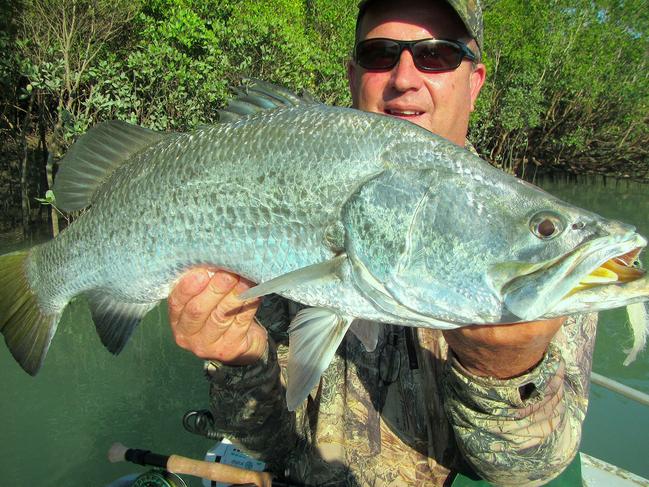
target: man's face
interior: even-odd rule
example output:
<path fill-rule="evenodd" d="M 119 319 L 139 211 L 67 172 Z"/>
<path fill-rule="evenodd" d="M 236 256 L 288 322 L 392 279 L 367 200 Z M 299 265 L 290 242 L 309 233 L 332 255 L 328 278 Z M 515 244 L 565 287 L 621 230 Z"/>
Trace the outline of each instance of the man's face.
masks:
<path fill-rule="evenodd" d="M 348 75 L 354 107 L 366 111 L 387 114 L 408 120 L 450 140 L 459 145 L 464 145 L 468 127 L 469 116 L 484 80 L 486 71 L 484 65 L 480 64 L 475 68 L 466 58 L 456 70 L 428 73 L 418 70 L 414 64 L 410 51 L 404 49 L 398 62 L 392 69 L 383 71 L 368 71 L 351 61 L 348 68 Z M 415 40 L 427 38 L 449 39 L 462 41 L 466 43 L 469 39 L 461 22 L 447 6 L 428 1 L 418 1 L 383 10 L 377 9 L 367 12 L 362 22 L 359 40 L 382 37 L 400 40 Z M 477 53 L 476 44 L 472 41 L 468 46 Z"/>

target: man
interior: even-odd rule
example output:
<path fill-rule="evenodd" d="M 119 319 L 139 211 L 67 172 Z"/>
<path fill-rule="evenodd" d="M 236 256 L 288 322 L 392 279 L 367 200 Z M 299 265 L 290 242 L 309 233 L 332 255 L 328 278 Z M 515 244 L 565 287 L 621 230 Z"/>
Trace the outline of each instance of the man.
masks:
<path fill-rule="evenodd" d="M 382 326 L 376 352 L 366 352 L 355 337 L 347 336 L 318 387 L 294 414 L 286 410 L 280 373 L 286 352 L 254 318 L 259 303 L 241 303 L 236 297 L 253 284 L 223 271 L 198 269 L 186 274 L 169 297 L 170 322 L 178 345 L 209 361 L 206 370 L 211 382 L 211 400 L 217 430 L 235 440 L 268 462 L 274 472 L 285 472 L 292 481 L 321 485 L 443 485 L 452 471 L 473 471 L 483 478 L 500 485 L 540 485 L 557 476 L 576 454 L 587 401 L 587 379 L 590 369 L 596 317 L 592 316 L 499 326 L 478 326 L 449 331 Z M 357 24 L 355 54 L 347 69 L 354 107 L 409 120 L 460 145 L 465 145 L 469 117 L 485 78 L 485 66 L 479 62 L 482 48 L 482 15 L 476 0 L 414 1 L 372 0 L 361 2 Z M 265 300 L 257 316 L 268 328 L 282 329 L 295 311 L 295 305 L 276 298 Z M 423 39 L 442 39 L 450 42 L 398 44 Z"/>

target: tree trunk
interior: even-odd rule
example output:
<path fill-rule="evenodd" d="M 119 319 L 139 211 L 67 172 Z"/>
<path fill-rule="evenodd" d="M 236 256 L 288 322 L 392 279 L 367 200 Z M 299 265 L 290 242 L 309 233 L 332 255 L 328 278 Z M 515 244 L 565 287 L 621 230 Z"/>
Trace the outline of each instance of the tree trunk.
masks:
<path fill-rule="evenodd" d="M 21 146 L 20 177 L 21 205 L 23 235 L 27 236 L 28 234 L 30 223 L 30 210 L 28 180 L 28 156 L 27 135 L 30 129 L 33 103 L 33 93 L 29 99 L 28 108 L 25 117 L 21 132 Z"/>

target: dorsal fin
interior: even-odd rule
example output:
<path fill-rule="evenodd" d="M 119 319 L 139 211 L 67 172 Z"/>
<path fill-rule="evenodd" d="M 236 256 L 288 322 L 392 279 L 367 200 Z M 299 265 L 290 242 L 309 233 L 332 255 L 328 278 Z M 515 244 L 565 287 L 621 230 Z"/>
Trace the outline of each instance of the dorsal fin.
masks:
<path fill-rule="evenodd" d="M 315 104 L 318 103 L 311 94 L 305 91 L 301 97 L 287 89 L 270 83 L 255 79 L 245 79 L 243 85 L 234 89 L 237 96 L 229 102 L 226 108 L 218 111 L 219 115 L 219 122 L 225 123 L 235 121 L 258 112 L 274 110 L 282 107 Z"/>
<path fill-rule="evenodd" d="M 53 188 L 57 208 L 67 212 L 79 210 L 89 205 L 96 190 L 114 170 L 141 150 L 161 140 L 165 134 L 120 121 L 108 121 L 91 128 L 88 132 L 79 138 L 60 161 Z"/>

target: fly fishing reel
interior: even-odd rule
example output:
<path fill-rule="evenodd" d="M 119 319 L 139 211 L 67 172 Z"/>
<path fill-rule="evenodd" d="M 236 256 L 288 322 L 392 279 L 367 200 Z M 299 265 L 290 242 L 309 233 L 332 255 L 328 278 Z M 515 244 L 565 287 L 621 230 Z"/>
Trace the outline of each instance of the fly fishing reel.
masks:
<path fill-rule="evenodd" d="M 187 485 L 182 478 L 175 474 L 161 469 L 153 469 L 139 476 L 132 485 L 132 487 L 187 487 Z"/>

